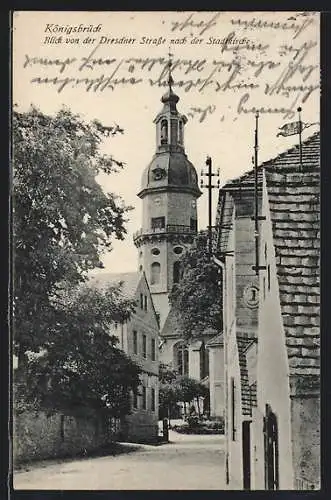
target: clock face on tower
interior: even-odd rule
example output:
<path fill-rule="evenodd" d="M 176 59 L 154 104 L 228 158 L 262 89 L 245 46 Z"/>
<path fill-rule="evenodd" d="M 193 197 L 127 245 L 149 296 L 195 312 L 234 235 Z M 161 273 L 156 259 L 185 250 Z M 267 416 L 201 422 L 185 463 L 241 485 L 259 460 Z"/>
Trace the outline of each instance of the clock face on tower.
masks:
<path fill-rule="evenodd" d="M 157 166 L 156 168 L 152 170 L 153 176 L 153 180 L 157 181 L 163 179 L 166 175 L 166 171 L 164 169 Z"/>

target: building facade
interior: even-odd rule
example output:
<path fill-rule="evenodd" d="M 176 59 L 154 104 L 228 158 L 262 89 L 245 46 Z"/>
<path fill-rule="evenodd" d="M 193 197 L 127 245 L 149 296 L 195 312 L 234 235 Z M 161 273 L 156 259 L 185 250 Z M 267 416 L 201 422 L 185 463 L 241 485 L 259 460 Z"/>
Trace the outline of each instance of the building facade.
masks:
<path fill-rule="evenodd" d="M 258 247 L 255 247 L 254 220 L 254 171 L 228 183 L 220 192 L 217 224 L 219 229 L 218 250 L 219 263 L 223 270 L 223 279 L 226 424 L 226 478 L 229 489 L 315 489 L 319 488 L 319 293 L 319 135 L 315 135 L 302 143 L 302 168 L 300 164 L 299 148 L 295 147 L 260 166 L 258 172 L 258 200 L 259 214 Z M 256 263 L 259 271 L 256 276 Z"/>
<path fill-rule="evenodd" d="M 131 316 L 130 320 L 122 324 L 118 324 L 113 327 L 110 333 L 117 336 L 119 342 L 118 347 L 123 351 L 142 368 L 141 383 L 137 394 L 132 394 L 132 401 L 131 414 L 127 416 L 123 426 L 123 430 L 128 440 L 134 442 L 153 442 L 157 440 L 158 432 L 159 381 L 159 354 L 158 350 L 159 338 L 158 322 L 148 284 L 144 273 L 132 272 L 133 273 L 112 274 L 104 273 L 94 276 L 90 283 L 97 287 L 104 287 L 110 284 L 121 283 L 124 296 L 135 300 L 136 304 L 135 312 Z"/>

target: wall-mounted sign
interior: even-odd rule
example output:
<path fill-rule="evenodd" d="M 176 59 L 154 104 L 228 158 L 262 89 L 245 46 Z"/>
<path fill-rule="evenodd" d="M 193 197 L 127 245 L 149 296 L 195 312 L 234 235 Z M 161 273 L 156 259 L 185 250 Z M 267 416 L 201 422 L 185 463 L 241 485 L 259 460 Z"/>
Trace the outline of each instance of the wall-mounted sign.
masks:
<path fill-rule="evenodd" d="M 243 294 L 243 300 L 245 304 L 246 305 L 251 308 L 254 308 L 258 306 L 259 294 L 259 290 L 257 286 L 252 284 L 250 284 L 245 287 Z"/>

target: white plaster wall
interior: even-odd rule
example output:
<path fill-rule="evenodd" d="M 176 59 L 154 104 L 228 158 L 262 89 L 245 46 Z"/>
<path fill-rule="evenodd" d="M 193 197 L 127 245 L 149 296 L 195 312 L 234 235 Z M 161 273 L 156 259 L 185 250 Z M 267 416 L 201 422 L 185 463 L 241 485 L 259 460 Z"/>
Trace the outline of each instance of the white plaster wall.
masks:
<path fill-rule="evenodd" d="M 271 286 L 269 291 L 267 284 L 267 271 L 262 271 L 260 275 L 259 320 L 258 341 L 257 384 L 258 409 L 261 415 L 265 415 L 265 404 L 270 404 L 273 412 L 277 415 L 279 432 L 279 467 L 280 489 L 293 489 L 293 475 L 291 445 L 291 420 L 289 390 L 289 370 L 284 331 L 281 314 L 278 283 L 276 273 L 275 252 L 273 244 L 272 229 L 269 207 L 267 197 L 265 178 L 264 177 L 263 188 L 263 202 L 262 213 L 266 218 L 261 227 L 260 256 L 260 264 L 270 265 L 270 278 Z M 264 475 L 264 458 L 263 447 L 259 445 L 256 467 L 259 471 L 256 476 L 256 486 L 259 490 L 264 488 L 264 481 L 261 485 L 261 479 Z M 267 246 L 267 262 L 265 262 L 264 252 L 265 242 Z M 266 289 L 264 293 L 264 284 L 263 277 L 265 277 Z M 258 433 L 262 434 L 261 426 Z M 257 438 L 258 444 L 261 439 Z"/>
<path fill-rule="evenodd" d="M 225 409 L 225 396 L 224 377 L 225 373 L 224 366 L 224 350 L 223 346 L 215 346 L 209 348 L 209 370 L 210 392 L 210 412 L 212 417 L 219 416 L 223 416 Z"/>

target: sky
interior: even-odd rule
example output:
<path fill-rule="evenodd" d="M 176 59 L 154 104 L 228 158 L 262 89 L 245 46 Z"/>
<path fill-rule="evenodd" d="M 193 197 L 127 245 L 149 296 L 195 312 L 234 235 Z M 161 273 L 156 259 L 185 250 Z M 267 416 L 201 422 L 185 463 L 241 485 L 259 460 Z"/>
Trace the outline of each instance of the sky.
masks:
<path fill-rule="evenodd" d="M 207 155 L 212 157 L 214 169 L 220 169 L 220 185 L 251 169 L 254 150 L 255 108 L 259 108 L 259 163 L 269 159 L 298 143 L 298 136 L 277 136 L 280 126 L 298 120 L 296 108 L 302 106 L 302 122 L 313 125 L 303 131 L 303 140 L 319 128 L 319 13 L 267 12 L 69 12 L 15 11 L 13 21 L 13 101 L 20 111 L 27 111 L 32 103 L 46 114 L 53 114 L 65 105 L 87 121 L 97 119 L 105 125 L 117 124 L 124 129 L 124 134 L 105 139 L 102 149 L 126 164 L 121 173 L 99 176 L 98 180 L 104 189 L 121 195 L 126 203 L 134 206 L 127 227 L 127 238 L 123 241 L 114 240 L 112 251 L 102 256 L 106 272 L 124 272 L 137 270 L 137 252 L 131 236 L 141 226 L 142 202 L 136 195 L 140 188 L 142 172 L 152 159 L 156 147 L 154 118 L 163 106 L 160 100 L 166 89 L 164 70 L 170 49 L 173 66 L 174 89 L 180 98 L 177 109 L 189 118 L 185 128 L 185 152 L 200 176 Z M 199 228 L 204 229 L 207 224 L 208 194 L 205 190 L 198 202 Z M 215 219 L 217 193 L 213 191 L 213 215 Z"/>

